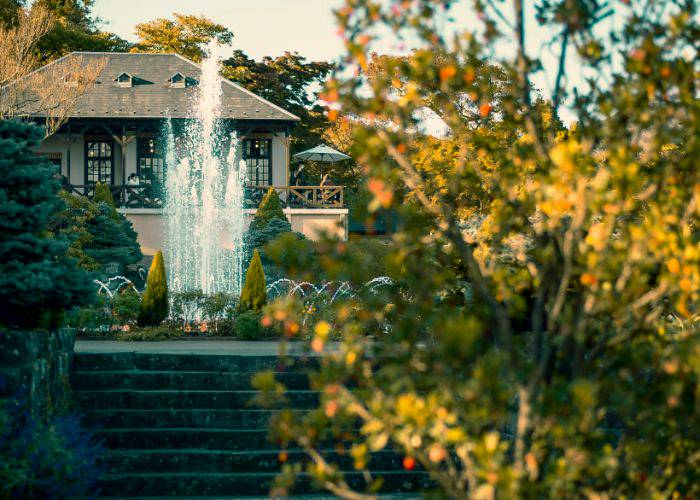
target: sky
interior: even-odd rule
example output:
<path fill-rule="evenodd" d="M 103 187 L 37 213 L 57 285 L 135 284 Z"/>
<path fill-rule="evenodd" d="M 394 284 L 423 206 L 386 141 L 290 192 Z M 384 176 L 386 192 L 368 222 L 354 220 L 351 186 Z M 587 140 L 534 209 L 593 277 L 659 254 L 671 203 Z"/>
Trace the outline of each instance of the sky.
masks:
<path fill-rule="evenodd" d="M 338 34 L 331 8 L 343 2 L 338 0 L 125 0 L 96 0 L 92 13 L 106 21 L 102 28 L 111 31 L 132 42 L 136 40 L 133 31 L 136 24 L 160 17 L 171 17 L 174 12 L 205 16 L 229 28 L 234 34 L 234 48 L 242 50 L 252 57 L 257 58 L 280 55 L 287 51 L 296 51 L 311 60 L 333 61 L 342 54 L 343 46 Z"/>
<path fill-rule="evenodd" d="M 96 0 L 92 12 L 104 21 L 102 28 L 130 41 L 135 42 L 134 28 L 137 24 L 161 17 L 172 18 L 172 13 L 203 15 L 229 28 L 234 34 L 233 48 L 242 50 L 250 56 L 257 59 L 266 56 L 278 56 L 287 51 L 295 51 L 310 60 L 337 61 L 345 49 L 338 35 L 332 9 L 343 4 L 343 0 Z M 553 33 L 545 31 L 534 23 L 533 2 L 526 2 L 526 19 L 530 20 L 526 27 L 529 55 L 540 59 L 547 72 L 532 75 L 533 84 L 546 96 L 550 95 L 558 59 L 557 46 L 548 47 L 546 42 L 554 37 Z M 478 25 L 468 0 L 457 3 L 452 12 L 455 18 L 454 25 L 460 29 Z M 583 83 L 584 75 L 574 57 L 568 57 L 566 74 L 569 86 Z M 384 39 L 376 51 L 382 53 L 405 53 L 408 49 L 394 41 Z M 566 123 L 574 118 L 564 104 L 560 110 L 562 117 Z M 603 23 L 602 30 L 611 29 L 616 21 L 614 16 Z M 506 1 L 503 12 L 508 16 L 511 10 Z M 501 52 L 509 52 L 506 41 Z"/>

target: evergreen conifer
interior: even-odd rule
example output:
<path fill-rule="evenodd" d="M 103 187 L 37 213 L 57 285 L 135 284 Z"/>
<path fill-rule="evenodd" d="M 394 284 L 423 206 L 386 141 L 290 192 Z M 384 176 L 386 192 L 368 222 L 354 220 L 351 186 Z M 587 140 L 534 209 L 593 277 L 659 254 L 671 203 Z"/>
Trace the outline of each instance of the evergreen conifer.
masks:
<path fill-rule="evenodd" d="M 137 236 L 130 221 L 114 208 L 110 192 L 106 185 L 101 184 L 96 190 L 95 198 L 103 201 L 90 200 L 86 197 L 63 192 L 61 196 L 65 202 L 65 208 L 52 217 L 50 229 L 55 233 L 64 235 L 71 240 L 69 255 L 78 259 L 79 266 L 87 270 L 108 274 L 108 267 L 115 263 L 117 267 L 116 273 L 124 273 L 127 266 L 138 263 L 143 258 Z"/>
<path fill-rule="evenodd" d="M 142 296 L 137 323 L 141 326 L 157 326 L 167 317 L 169 308 L 168 297 L 168 292 L 165 266 L 162 252 L 158 251 L 153 260 L 148 274 L 146 289 Z"/>
<path fill-rule="evenodd" d="M 97 182 L 95 186 L 93 198 L 93 203 L 105 203 L 114 210 L 116 211 L 116 206 L 111 191 L 106 183 Z"/>
<path fill-rule="evenodd" d="M 282 205 L 278 194 L 274 188 L 270 188 L 263 198 L 249 227 L 249 231 L 255 231 L 263 229 L 271 220 L 276 219 L 287 221 L 287 219 L 283 211 Z"/>
<path fill-rule="evenodd" d="M 250 311 L 260 312 L 267 301 L 265 277 L 262 264 L 259 253 L 255 250 L 246 274 L 245 282 L 241 294 L 239 306 L 240 311 Z"/>
<path fill-rule="evenodd" d="M 89 242 L 83 249 L 86 254 L 95 261 L 99 263 L 103 272 L 110 263 L 116 263 L 119 268 L 118 272 L 122 273 L 126 266 L 137 263 L 142 259 L 142 255 L 133 226 L 124 216 L 116 212 L 105 203 L 98 203 L 94 214 L 87 222 L 87 228 L 91 236 Z M 116 213 L 117 219 L 113 218 Z"/>
<path fill-rule="evenodd" d="M 76 266 L 75 260 L 68 257 L 67 253 L 70 242 L 64 235 L 52 235 L 49 230 L 49 222 L 53 214 L 62 209 L 62 200 L 58 197 L 59 185 L 54 178 L 57 168 L 44 158 L 35 155 L 34 151 L 43 137 L 42 129 L 33 125 L 10 120 L 0 121 L 0 325 L 7 327 L 34 328 L 53 328 L 59 324 L 64 311 L 90 302 L 94 295 L 88 275 Z"/>

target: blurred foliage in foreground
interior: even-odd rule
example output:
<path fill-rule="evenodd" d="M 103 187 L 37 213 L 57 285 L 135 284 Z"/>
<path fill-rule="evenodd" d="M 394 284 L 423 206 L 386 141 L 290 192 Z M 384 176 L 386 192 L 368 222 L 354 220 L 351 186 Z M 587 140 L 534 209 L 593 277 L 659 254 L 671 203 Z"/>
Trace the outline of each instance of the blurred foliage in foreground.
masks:
<path fill-rule="evenodd" d="M 700 350 L 698 327 L 700 181 L 699 177 L 698 18 L 696 2 L 625 2 L 613 5 L 587 1 L 537 2 L 537 20 L 556 35 L 549 41 L 577 60 L 591 78 L 567 97 L 577 121 L 566 128 L 556 118 L 568 92 L 565 60 L 550 78 L 555 84 L 551 103 L 538 98 L 529 81 L 539 66 L 525 55 L 523 3 L 474 2 L 479 26 L 445 40 L 452 1 L 407 0 L 397 1 L 349 0 L 336 14 L 348 51 L 343 74 L 355 72 L 358 77 L 332 82 L 323 95 L 337 113 L 355 118 L 354 156 L 367 175 L 372 198 L 367 209 L 398 208 L 403 223 L 388 257 L 393 286 L 335 303 L 335 321 L 312 324 L 311 349 L 324 355 L 313 383 L 322 393 L 319 409 L 305 416 L 284 413 L 274 424 L 273 434 L 285 445 L 300 444 L 314 460 L 310 470 L 324 488 L 344 497 L 357 498 L 335 465 L 323 457 L 329 440 L 353 457 L 356 470 L 366 470 L 371 452 L 391 447 L 404 454 L 407 469 L 419 462 L 437 482 L 437 496 L 488 498 L 538 497 L 655 498 L 700 496 Z M 329 243 L 320 261 L 329 277 L 361 283 L 368 278 L 343 243 Z M 406 58 L 371 57 L 374 36 L 394 34 L 421 46 Z M 420 117 L 429 107 L 451 130 L 444 143 L 420 135 Z M 268 320 L 285 324 L 284 332 L 297 332 L 293 307 L 283 301 L 268 308 Z M 598 38 L 598 23 L 612 14 L 621 29 Z M 282 390 L 272 377 L 260 375 L 256 384 L 273 396 Z M 479 77 L 499 60 L 498 79 Z M 342 343 L 331 346 L 326 339 L 341 334 Z M 369 495 L 375 478 L 367 471 Z M 286 464 L 286 475 L 299 469 Z"/>

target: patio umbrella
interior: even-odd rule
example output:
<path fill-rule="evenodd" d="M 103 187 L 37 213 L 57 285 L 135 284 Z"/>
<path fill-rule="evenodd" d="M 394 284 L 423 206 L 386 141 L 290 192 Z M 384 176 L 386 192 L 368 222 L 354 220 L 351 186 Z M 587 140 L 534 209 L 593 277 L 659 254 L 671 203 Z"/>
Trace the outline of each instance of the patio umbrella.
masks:
<path fill-rule="evenodd" d="M 293 155 L 294 159 L 309 161 L 316 161 L 320 162 L 333 163 L 344 160 L 351 159 L 351 157 L 325 145 L 320 145 Z M 323 176 L 323 172 L 321 169 L 321 176 Z"/>

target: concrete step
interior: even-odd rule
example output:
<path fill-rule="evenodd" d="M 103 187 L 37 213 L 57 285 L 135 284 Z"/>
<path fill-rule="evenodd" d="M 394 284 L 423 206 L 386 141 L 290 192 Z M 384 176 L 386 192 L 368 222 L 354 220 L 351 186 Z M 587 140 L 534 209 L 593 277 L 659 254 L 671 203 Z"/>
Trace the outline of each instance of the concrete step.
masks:
<path fill-rule="evenodd" d="M 94 432 L 98 438 L 104 441 L 104 447 L 111 449 L 182 449 L 235 450 L 239 451 L 250 450 L 268 450 L 278 448 L 276 444 L 269 442 L 267 429 L 226 429 L 204 428 L 169 428 L 136 428 L 114 429 L 96 429 Z"/>
<path fill-rule="evenodd" d="M 275 473 L 161 473 L 139 474 L 107 474 L 100 483 L 103 495 L 136 496 L 156 495 L 161 496 L 189 496 L 224 495 L 228 497 L 243 495 L 247 496 L 268 494 L 275 476 Z M 378 471 L 375 476 L 382 476 L 384 480 L 381 492 L 416 492 L 431 486 L 428 475 L 423 472 Z M 293 493 L 319 491 L 313 485 L 311 477 L 306 473 L 302 473 L 294 486 Z M 362 489 L 365 485 L 365 480 L 361 473 L 351 472 L 345 474 L 345 480 L 353 487 Z"/>
<path fill-rule="evenodd" d="M 73 371 L 124 371 L 135 370 L 158 371 L 204 371 L 227 372 L 253 372 L 268 369 L 273 369 L 277 371 L 288 371 L 305 370 L 317 364 L 317 360 L 297 357 L 283 360 L 277 356 L 249 356 L 202 354 L 182 354 L 135 352 L 114 352 L 110 353 L 75 353 L 73 364 Z"/>
<path fill-rule="evenodd" d="M 279 472 L 281 465 L 279 458 L 281 450 L 248 450 L 242 451 L 220 450 L 184 449 L 125 449 L 108 451 L 102 460 L 107 473 L 200 472 L 204 473 L 215 472 Z M 402 455 L 392 451 L 382 451 L 371 454 L 370 469 L 395 471 L 402 470 Z M 322 455 L 328 460 L 339 465 L 342 470 L 353 470 L 353 459 L 347 454 L 341 455 L 333 450 L 322 450 Z M 308 456 L 302 450 L 289 450 L 285 452 L 290 462 L 308 462 Z"/>
<path fill-rule="evenodd" d="M 159 371 L 121 370 L 103 371 L 91 370 L 89 371 L 74 371 L 71 375 L 71 384 L 74 390 L 137 389 L 135 390 L 177 389 L 204 390 L 214 388 L 221 390 L 252 390 L 251 377 L 257 372 L 226 372 L 204 371 Z M 294 390 L 309 390 L 309 384 L 307 374 L 300 372 L 277 372 L 274 377 L 289 389 Z"/>
<path fill-rule="evenodd" d="M 233 390 L 132 390 L 110 390 L 78 391 L 74 392 L 74 400 L 78 408 L 84 410 L 111 409 L 242 409 L 252 408 L 253 399 L 258 393 L 257 391 Z M 312 408 L 318 404 L 319 395 L 318 391 L 306 391 L 301 390 L 286 392 L 289 403 L 288 408 L 303 409 Z"/>
<path fill-rule="evenodd" d="M 217 409 L 158 409 L 154 410 L 134 409 L 105 409 L 101 410 L 84 410 L 84 422 L 92 428 L 118 429 L 123 428 L 159 428 L 163 427 L 194 428 L 218 428 L 261 429 L 266 428 L 272 415 L 279 412 L 275 411 L 251 409 L 239 410 Z"/>

